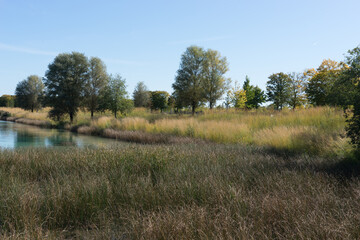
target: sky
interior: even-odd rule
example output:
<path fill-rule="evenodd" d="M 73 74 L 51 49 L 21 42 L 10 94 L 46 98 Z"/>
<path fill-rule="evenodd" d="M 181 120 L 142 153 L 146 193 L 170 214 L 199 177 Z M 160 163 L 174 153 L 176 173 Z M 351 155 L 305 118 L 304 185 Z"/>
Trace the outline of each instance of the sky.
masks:
<path fill-rule="evenodd" d="M 137 82 L 143 81 L 151 91 L 162 90 L 172 92 L 172 84 L 179 66 L 181 55 L 189 46 L 194 45 L 219 51 L 228 60 L 229 70 L 225 76 L 242 84 L 248 74 L 251 83 L 265 89 L 269 75 L 279 72 L 300 72 L 305 69 L 318 67 L 324 59 L 343 60 L 347 51 L 360 45 L 360 20 L 358 12 L 360 8 L 360 0 L 271 0 L 255 0 L 251 1 L 233 0 L 141 0 L 51 0 L 0 0 L 0 94 L 14 94 L 17 83 L 33 74 L 43 77 L 49 65 L 59 53 L 68 53 L 75 51 L 83 53 L 88 57 L 100 57 L 106 65 L 108 73 L 119 74 L 126 79 L 127 88 L 130 97 Z"/>

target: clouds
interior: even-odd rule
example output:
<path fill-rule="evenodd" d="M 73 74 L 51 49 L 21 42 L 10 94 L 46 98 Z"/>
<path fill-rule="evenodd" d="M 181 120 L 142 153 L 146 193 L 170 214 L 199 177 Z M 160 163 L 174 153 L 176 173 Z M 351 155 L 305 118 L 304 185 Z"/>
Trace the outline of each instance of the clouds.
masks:
<path fill-rule="evenodd" d="M 0 42 L 0 51 L 6 51 L 23 53 L 37 55 L 51 56 L 55 56 L 59 53 L 49 51 L 45 51 L 31 48 L 24 47 L 11 45 L 5 44 Z"/>

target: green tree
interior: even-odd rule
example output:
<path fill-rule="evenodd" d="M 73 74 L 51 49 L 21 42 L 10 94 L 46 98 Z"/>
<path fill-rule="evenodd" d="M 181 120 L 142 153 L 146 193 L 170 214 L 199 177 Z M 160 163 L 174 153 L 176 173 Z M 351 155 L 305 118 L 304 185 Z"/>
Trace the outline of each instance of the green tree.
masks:
<path fill-rule="evenodd" d="M 316 70 L 307 70 L 304 76 L 310 76 L 306 87 L 306 91 L 307 97 L 310 103 L 315 106 L 321 106 L 333 103 L 332 102 L 331 93 L 332 89 L 336 91 L 333 87 L 339 76 L 344 69 L 344 65 L 335 61 L 329 59 L 325 59 L 321 64 Z"/>
<path fill-rule="evenodd" d="M 133 99 L 135 107 L 147 107 L 149 106 L 150 98 L 150 93 L 144 82 L 138 82 L 133 93 Z"/>
<path fill-rule="evenodd" d="M 169 95 L 170 94 L 165 91 L 152 91 L 150 95 L 151 103 L 151 109 L 154 110 L 159 110 L 162 112 L 166 107 L 167 109 L 167 104 L 169 96 Z"/>
<path fill-rule="evenodd" d="M 272 101 L 276 110 L 282 110 L 285 105 L 289 102 L 290 92 L 290 81 L 291 81 L 288 75 L 282 72 L 274 74 L 273 73 L 270 77 L 269 75 L 269 80 L 267 83 L 267 93 L 268 101 Z"/>
<path fill-rule="evenodd" d="M 253 89 L 254 95 L 253 99 L 251 99 L 250 104 L 250 106 L 255 107 L 253 108 L 257 109 L 259 108 L 261 104 L 266 102 L 266 95 L 264 91 L 262 90 L 257 86 L 256 85 Z"/>
<path fill-rule="evenodd" d="M 50 117 L 58 119 L 65 114 L 68 114 L 70 118 L 70 122 L 72 123 L 85 96 L 85 89 L 89 76 L 89 64 L 87 59 L 84 54 L 76 52 L 68 53 L 59 54 L 49 66 L 45 75 L 46 77 L 44 81 L 46 88 L 46 102 L 52 109 L 50 112 Z"/>
<path fill-rule="evenodd" d="M 352 101 L 353 106 L 352 111 L 351 109 L 352 114 L 347 116 L 348 127 L 346 128 L 347 132 L 347 136 L 351 139 L 351 143 L 360 151 L 360 47 L 355 48 L 355 49 L 348 51 L 348 56 L 346 57 L 346 61 L 349 67 L 344 72 L 344 76 L 347 80 L 353 84 L 353 88 L 355 89 L 355 93 L 353 97 L 353 103 Z"/>
<path fill-rule="evenodd" d="M 106 71 L 106 67 L 102 60 L 96 57 L 91 57 L 89 63 L 89 78 L 87 79 L 86 86 L 86 99 L 85 101 L 87 109 L 91 112 L 91 118 L 93 118 L 94 114 L 94 112 L 98 110 L 99 108 L 99 101 L 100 97 L 108 83 L 108 75 Z"/>
<path fill-rule="evenodd" d="M 16 103 L 16 96 L 10 95 L 5 95 L 7 94 L 0 96 L 0 107 L 14 107 L 16 106 L 15 101 Z"/>
<path fill-rule="evenodd" d="M 294 109 L 297 107 L 302 106 L 306 102 L 305 87 L 305 81 L 304 74 L 302 73 L 297 73 L 293 72 L 293 73 L 288 74 L 290 79 L 290 92 L 289 99 L 288 103 L 291 108 Z"/>
<path fill-rule="evenodd" d="M 118 74 L 114 76 L 110 76 L 110 80 L 106 91 L 106 97 L 105 101 L 109 104 L 107 104 L 108 109 L 112 111 L 115 117 L 116 119 L 117 117 L 117 112 L 121 112 L 122 113 L 126 112 L 126 106 L 129 106 L 128 102 L 124 100 L 126 100 L 126 96 L 127 94 L 125 80 Z"/>
<path fill-rule="evenodd" d="M 228 65 L 226 57 L 221 57 L 221 54 L 217 51 L 209 49 L 204 53 L 204 57 L 202 69 L 202 87 L 204 99 L 209 102 L 210 110 L 216 103 L 216 101 L 220 99 L 228 88 L 228 80 L 223 76 L 228 70 Z"/>
<path fill-rule="evenodd" d="M 120 103 L 120 107 L 119 110 L 121 114 L 126 116 L 129 113 L 134 109 L 134 101 L 131 99 L 123 98 Z"/>
<path fill-rule="evenodd" d="M 203 89 L 201 84 L 203 76 L 203 63 L 205 54 L 203 49 L 199 47 L 195 46 L 191 46 L 186 49 L 186 51 L 182 54 L 181 59 L 180 68 L 178 69 L 177 74 L 175 78 L 175 82 L 172 86 L 178 99 L 178 102 L 180 102 L 185 106 L 191 106 L 192 110 L 192 114 L 194 114 L 196 109 L 200 104 L 203 100 Z"/>
<path fill-rule="evenodd" d="M 246 108 L 249 109 L 255 108 L 258 109 L 260 105 L 266 101 L 266 96 L 264 92 L 258 86 L 254 86 L 250 84 L 250 80 L 248 76 L 247 75 L 243 85 L 243 89 L 246 93 L 246 98 L 247 100 L 245 104 Z"/>
<path fill-rule="evenodd" d="M 22 81 L 17 84 L 15 92 L 16 97 L 18 106 L 26 110 L 30 110 L 32 113 L 35 110 L 40 108 L 43 95 L 44 87 L 41 77 L 34 75 L 30 75 L 27 79 Z"/>

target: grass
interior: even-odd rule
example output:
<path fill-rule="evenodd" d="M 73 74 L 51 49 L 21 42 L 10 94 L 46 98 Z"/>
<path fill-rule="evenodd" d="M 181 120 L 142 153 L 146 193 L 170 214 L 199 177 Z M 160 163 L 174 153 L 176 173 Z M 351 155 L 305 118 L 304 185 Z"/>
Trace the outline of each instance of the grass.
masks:
<path fill-rule="evenodd" d="M 285 110 L 281 112 L 265 110 L 253 111 L 219 110 L 205 110 L 196 116 L 153 113 L 142 108 L 135 109 L 129 116 L 119 119 L 114 119 L 110 113 L 102 115 L 98 113 L 92 121 L 88 112 L 79 112 L 75 126 L 66 125 L 65 127 L 74 131 L 81 130 L 80 133 L 98 135 L 108 137 L 121 136 L 117 139 L 133 141 L 135 135 L 133 131 L 139 132 L 136 142 L 141 142 L 143 138 L 145 143 L 151 143 L 151 134 L 156 139 L 153 143 L 166 141 L 165 135 L 181 137 L 190 137 L 212 142 L 264 146 L 271 148 L 296 152 L 304 152 L 321 155 L 343 155 L 351 149 L 345 135 L 345 120 L 342 110 L 328 107 L 301 109 L 295 111 Z M 12 117 L 18 118 L 18 122 L 31 122 L 35 125 L 57 124 L 47 118 L 48 108 L 36 113 L 31 113 L 18 109 L 0 108 L 0 110 L 10 112 Z M 161 141 L 158 140 L 159 136 L 163 136 Z M 31 121 L 27 119 L 32 119 L 40 121 Z"/>
<path fill-rule="evenodd" d="M 248 146 L 198 143 L 170 145 L 139 145 L 122 143 L 107 148 L 91 149 L 35 149 L 1 150 L 0 159 L 0 239 L 170 239 L 355 239 L 360 239 L 360 182 L 358 176 L 360 169 L 358 162 L 335 157 L 328 158 L 303 154 L 290 156 L 285 153 L 273 152 L 266 148 Z"/>

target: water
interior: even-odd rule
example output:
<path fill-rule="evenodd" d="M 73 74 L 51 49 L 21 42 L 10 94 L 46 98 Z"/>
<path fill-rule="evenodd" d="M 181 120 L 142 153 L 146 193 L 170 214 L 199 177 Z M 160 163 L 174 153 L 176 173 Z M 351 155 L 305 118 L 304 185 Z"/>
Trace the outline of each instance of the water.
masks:
<path fill-rule="evenodd" d="M 97 137 L 87 136 L 77 134 L 66 131 L 64 131 L 53 129 L 44 129 L 36 127 L 12 122 L 4 121 L 0 121 L 0 148 L 4 148 L 13 149 L 21 147 L 56 147 L 60 146 L 63 147 L 69 146 L 82 147 L 92 147 L 105 146 L 110 145 L 115 143 L 114 140 Z"/>

